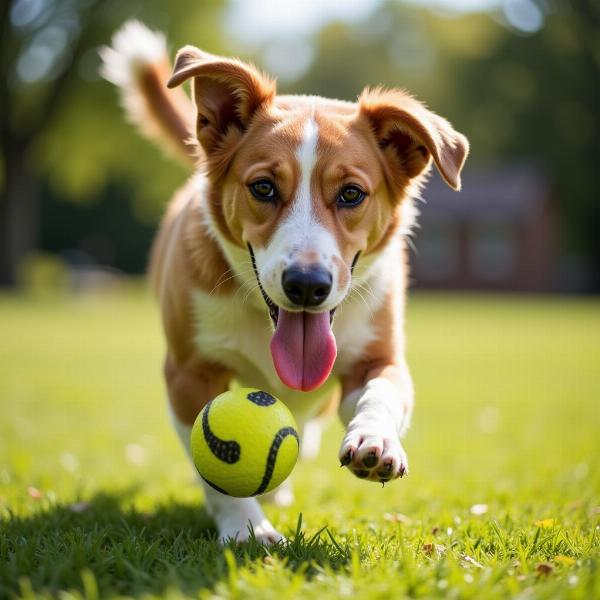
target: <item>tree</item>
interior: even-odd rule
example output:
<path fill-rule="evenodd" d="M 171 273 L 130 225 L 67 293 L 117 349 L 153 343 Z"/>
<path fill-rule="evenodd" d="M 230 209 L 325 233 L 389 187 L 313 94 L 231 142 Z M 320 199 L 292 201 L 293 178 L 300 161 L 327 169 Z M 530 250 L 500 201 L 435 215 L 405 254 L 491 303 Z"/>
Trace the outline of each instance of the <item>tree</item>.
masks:
<path fill-rule="evenodd" d="M 367 23 L 330 25 L 318 35 L 313 64 L 302 80 L 289 85 L 312 93 L 332 95 L 352 100 L 364 85 L 384 85 L 408 88 L 433 109 L 448 118 L 470 139 L 472 152 L 468 164 L 534 160 L 544 169 L 551 183 L 560 227 L 560 252 L 586 266 L 589 290 L 600 290 L 600 140 L 600 54 L 598 50 L 600 35 L 600 4 L 596 0 L 558 1 L 536 3 L 543 15 L 542 27 L 532 32 L 518 31 L 500 23 L 501 15 L 477 14 L 448 18 L 394 3 L 382 3 Z"/>
<path fill-rule="evenodd" d="M 39 201 L 41 186 L 49 184 L 64 197 L 82 201 L 104 186 L 109 178 L 133 182 L 143 200 L 140 209 L 156 206 L 184 176 L 184 172 L 159 156 L 123 126 L 115 91 L 97 76 L 97 47 L 108 42 L 113 31 L 128 18 L 137 17 L 152 27 L 168 30 L 171 43 L 182 45 L 196 39 L 208 49 L 216 52 L 222 49 L 220 34 L 224 0 L 209 0 L 200 4 L 192 0 L 176 2 L 176 10 L 166 12 L 164 3 L 157 0 L 137 1 L 63 0 L 57 3 L 40 0 L 15 0 L 1 3 L 0 11 L 0 285 L 15 285 L 18 263 L 26 253 L 37 246 Z M 162 177 L 147 177 L 152 172 L 161 173 Z"/>

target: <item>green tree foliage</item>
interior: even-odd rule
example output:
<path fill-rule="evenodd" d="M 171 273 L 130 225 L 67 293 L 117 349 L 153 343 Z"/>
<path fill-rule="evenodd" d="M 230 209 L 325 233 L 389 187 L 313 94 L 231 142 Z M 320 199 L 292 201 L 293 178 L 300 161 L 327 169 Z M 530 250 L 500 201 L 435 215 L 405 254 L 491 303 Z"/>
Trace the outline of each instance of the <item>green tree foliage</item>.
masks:
<path fill-rule="evenodd" d="M 135 191 L 136 212 L 141 219 L 156 220 L 161 204 L 185 176 L 185 171 L 162 157 L 124 126 L 115 89 L 99 79 L 97 48 L 108 42 L 113 32 L 127 19 L 138 18 L 154 28 L 168 31 L 170 44 L 175 48 L 194 39 L 213 52 L 222 50 L 221 21 L 224 5 L 223 0 L 180 0 L 172 7 L 158 0 L 14 0 L 2 3 L 0 10 L 0 164 L 2 197 L 0 201 L 0 283 L 11 284 L 15 279 L 15 267 L 20 257 L 36 245 L 40 190 L 47 182 L 59 196 L 82 202 L 94 197 L 110 181 L 126 184 Z"/>
<path fill-rule="evenodd" d="M 600 265 L 600 134 L 600 4 L 595 0 L 523 0 L 522 4 L 535 5 L 543 18 L 538 29 L 528 33 L 509 27 L 500 14 L 476 14 L 452 17 L 390 0 L 383 3 L 363 22 L 327 24 L 315 37 L 311 67 L 298 81 L 281 81 L 279 91 L 313 93 L 353 100 L 365 85 L 405 86 L 464 132 L 472 143 L 471 163 L 536 161 L 550 176 L 562 234 L 562 252 L 585 258 L 590 265 Z M 40 188 L 50 187 L 54 197 L 86 204 L 120 186 L 130 197 L 137 220 L 155 223 L 165 201 L 188 173 L 135 134 L 132 128 L 124 125 L 115 89 L 97 77 L 97 47 L 108 42 L 114 30 L 132 16 L 168 33 L 171 50 L 190 42 L 213 52 L 226 53 L 236 40 L 226 40 L 223 19 L 227 0 L 181 0 L 170 5 L 156 0 L 14 0 L 0 4 L 0 283 L 13 281 L 15 260 L 36 242 Z M 594 286 L 600 289 L 599 266 Z"/>
<path fill-rule="evenodd" d="M 519 32 L 502 23 L 497 15 L 478 14 L 452 18 L 413 9 L 399 3 L 385 2 L 367 22 L 352 25 L 332 24 L 318 35 L 314 61 L 308 73 L 291 87 L 313 93 L 354 99 L 363 86 L 380 84 L 408 88 L 436 111 L 450 119 L 472 141 L 470 164 L 499 161 L 513 162 L 532 161 L 545 170 L 550 180 L 559 220 L 561 239 L 560 251 L 587 261 L 588 266 L 595 270 L 593 286 L 600 288 L 600 119 L 600 4 L 594 0 L 580 0 L 573 2 L 539 3 L 540 11 L 545 11 L 543 26 L 533 33 Z"/>

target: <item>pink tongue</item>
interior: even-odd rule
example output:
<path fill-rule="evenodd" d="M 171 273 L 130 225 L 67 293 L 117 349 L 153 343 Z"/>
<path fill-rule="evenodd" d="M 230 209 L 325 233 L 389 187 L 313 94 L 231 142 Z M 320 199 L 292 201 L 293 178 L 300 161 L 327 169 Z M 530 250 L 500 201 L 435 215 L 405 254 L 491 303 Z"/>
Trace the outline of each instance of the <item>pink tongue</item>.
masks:
<path fill-rule="evenodd" d="M 315 314 L 304 312 L 290 312 L 280 309 L 275 333 L 271 341 L 270 348 L 275 368 L 280 378 L 288 387 L 299 390 L 308 391 L 318 388 L 329 376 L 337 354 L 336 342 L 330 326 L 330 317 L 329 312 Z"/>

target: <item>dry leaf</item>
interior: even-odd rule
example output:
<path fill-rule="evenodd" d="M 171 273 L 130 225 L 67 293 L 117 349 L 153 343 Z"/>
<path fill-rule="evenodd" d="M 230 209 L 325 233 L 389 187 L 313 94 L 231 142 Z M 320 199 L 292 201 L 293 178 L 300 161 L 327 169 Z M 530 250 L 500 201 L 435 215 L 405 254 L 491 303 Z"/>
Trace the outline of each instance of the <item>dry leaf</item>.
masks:
<path fill-rule="evenodd" d="M 129 443 L 125 448 L 125 456 L 128 462 L 136 466 L 140 466 L 146 463 L 147 459 L 147 454 L 146 450 L 143 446 L 133 443 Z"/>
<path fill-rule="evenodd" d="M 446 550 L 445 546 L 439 544 L 427 543 L 422 545 L 422 550 L 426 555 L 431 556 L 434 552 L 439 556 L 443 555 Z"/>
<path fill-rule="evenodd" d="M 69 509 L 71 512 L 78 513 L 82 513 L 88 510 L 90 506 L 90 503 L 85 501 L 81 501 L 79 502 L 73 503 L 69 505 Z"/>
<path fill-rule="evenodd" d="M 440 530 L 439 527 L 433 527 L 431 531 L 432 535 L 436 535 L 439 531 Z"/>
<path fill-rule="evenodd" d="M 409 517 L 401 513 L 384 513 L 384 519 L 391 522 L 396 523 L 409 524 L 413 521 Z"/>
<path fill-rule="evenodd" d="M 43 492 L 36 488 L 32 486 L 31 486 L 27 488 L 27 492 L 30 497 L 36 500 L 43 498 Z"/>
<path fill-rule="evenodd" d="M 471 557 L 465 554 L 461 554 L 461 559 L 465 562 L 475 567 L 479 568 L 483 568 L 483 565 Z"/>
<path fill-rule="evenodd" d="M 547 575 L 553 572 L 553 568 L 552 564 L 548 563 L 541 563 L 536 566 L 536 572 L 540 575 Z"/>

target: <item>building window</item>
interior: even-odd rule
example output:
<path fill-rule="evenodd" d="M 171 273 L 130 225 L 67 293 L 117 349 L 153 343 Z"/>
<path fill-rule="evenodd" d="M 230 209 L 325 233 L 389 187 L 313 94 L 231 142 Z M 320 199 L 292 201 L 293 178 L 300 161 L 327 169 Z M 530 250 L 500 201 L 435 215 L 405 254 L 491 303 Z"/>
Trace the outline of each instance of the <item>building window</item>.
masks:
<path fill-rule="evenodd" d="M 516 225 L 507 219 L 497 218 L 486 218 L 472 222 L 469 233 L 469 263 L 472 273 L 478 278 L 486 282 L 493 283 L 506 281 L 515 275 L 518 261 L 518 239 Z"/>
<path fill-rule="evenodd" d="M 425 281 L 434 282 L 443 282 L 455 276 L 459 267 L 459 241 L 457 228 L 452 226 L 449 220 L 428 221 L 419 232 L 416 245 L 417 249 L 416 265 L 418 277 Z"/>

